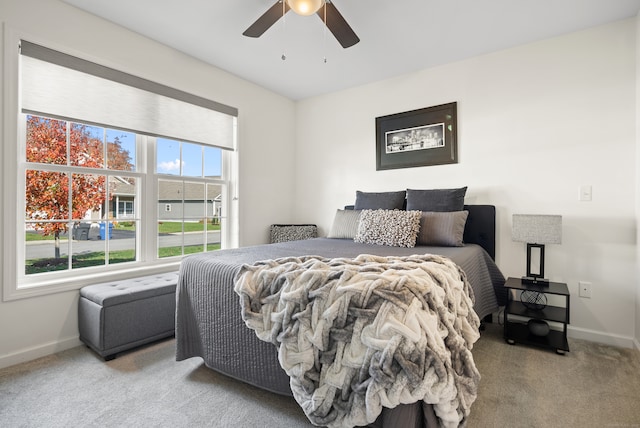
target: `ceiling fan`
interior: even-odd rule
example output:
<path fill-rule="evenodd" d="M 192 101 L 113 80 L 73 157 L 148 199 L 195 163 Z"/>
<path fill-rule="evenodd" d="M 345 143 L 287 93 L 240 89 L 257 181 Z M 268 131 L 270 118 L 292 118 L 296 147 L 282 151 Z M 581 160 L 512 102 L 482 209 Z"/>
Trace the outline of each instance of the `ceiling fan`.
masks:
<path fill-rule="evenodd" d="M 290 10 L 293 9 L 295 13 L 307 16 L 315 13 L 320 17 L 344 49 L 350 47 L 361 41 L 334 5 L 331 0 L 279 0 L 261 16 L 248 28 L 243 33 L 243 35 L 256 38 L 259 37 Z"/>

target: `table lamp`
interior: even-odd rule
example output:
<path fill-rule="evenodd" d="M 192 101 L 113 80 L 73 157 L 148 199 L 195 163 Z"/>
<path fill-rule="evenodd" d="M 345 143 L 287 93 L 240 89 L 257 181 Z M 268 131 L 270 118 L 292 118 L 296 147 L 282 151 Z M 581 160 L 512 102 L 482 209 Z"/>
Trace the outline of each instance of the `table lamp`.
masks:
<path fill-rule="evenodd" d="M 544 268 L 545 244 L 560 244 L 562 236 L 562 215 L 545 215 L 513 214 L 512 236 L 512 240 L 518 242 L 527 242 L 527 271 L 526 276 L 522 278 L 522 282 L 527 284 L 542 285 L 548 285 L 548 280 L 544 278 Z M 539 261 L 537 266 L 533 261 L 532 252 L 537 253 Z"/>

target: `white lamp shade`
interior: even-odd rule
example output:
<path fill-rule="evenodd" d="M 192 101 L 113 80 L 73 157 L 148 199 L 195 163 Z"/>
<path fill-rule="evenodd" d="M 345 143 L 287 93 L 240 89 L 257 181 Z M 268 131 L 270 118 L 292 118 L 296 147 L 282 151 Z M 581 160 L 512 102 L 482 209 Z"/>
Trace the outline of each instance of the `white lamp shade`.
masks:
<path fill-rule="evenodd" d="M 560 244 L 562 240 L 562 216 L 558 215 L 537 215 L 513 214 L 512 241 L 540 244 Z"/>
<path fill-rule="evenodd" d="M 295 13 L 300 15 L 307 16 L 311 15 L 317 12 L 321 8 L 325 1 L 326 0 L 286 0 L 289 6 Z"/>

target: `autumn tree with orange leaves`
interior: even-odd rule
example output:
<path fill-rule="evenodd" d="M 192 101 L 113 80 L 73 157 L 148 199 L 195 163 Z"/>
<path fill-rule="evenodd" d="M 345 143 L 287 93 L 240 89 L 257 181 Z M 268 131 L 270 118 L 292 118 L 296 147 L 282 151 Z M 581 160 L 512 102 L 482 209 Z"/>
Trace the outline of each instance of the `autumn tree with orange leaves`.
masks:
<path fill-rule="evenodd" d="M 89 210 L 98 210 L 106 200 L 105 175 L 58 172 L 49 170 L 38 170 L 35 165 L 26 171 L 26 220 L 43 220 L 32 224 L 35 229 L 40 231 L 45 235 L 55 235 L 55 257 L 60 258 L 59 240 L 60 234 L 68 231 L 69 220 L 81 220 Z M 89 168 L 103 168 L 104 164 L 103 140 L 92 135 L 90 128 L 85 125 L 35 116 L 27 116 L 27 162 L 51 165 L 66 165 Z M 116 137 L 115 141 L 107 143 L 108 168 L 125 171 L 133 169 L 128 152 L 122 149 Z"/>

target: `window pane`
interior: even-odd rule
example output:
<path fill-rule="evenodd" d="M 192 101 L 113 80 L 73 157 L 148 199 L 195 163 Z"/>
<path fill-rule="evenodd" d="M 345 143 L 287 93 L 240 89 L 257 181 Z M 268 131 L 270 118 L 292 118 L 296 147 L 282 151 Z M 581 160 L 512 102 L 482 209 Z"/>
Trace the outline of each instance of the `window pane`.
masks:
<path fill-rule="evenodd" d="M 182 156 L 183 176 L 198 177 L 202 177 L 202 146 L 188 143 L 182 143 Z"/>
<path fill-rule="evenodd" d="M 26 170 L 26 206 L 25 218 L 28 220 L 38 220 L 42 219 L 51 220 L 60 220 L 69 218 L 68 193 L 68 177 L 65 173 L 45 171 Z M 42 230 L 47 233 L 51 233 L 63 226 L 66 227 L 65 223 L 56 224 L 58 223 L 39 223 L 34 225 L 38 230 Z"/>
<path fill-rule="evenodd" d="M 198 183 L 184 182 L 184 218 L 199 221 L 204 219 L 206 215 L 205 196 L 205 185 L 202 183 Z"/>
<path fill-rule="evenodd" d="M 157 155 L 156 170 L 160 174 L 181 175 L 180 146 L 180 142 L 162 138 L 158 138 L 156 142 Z"/>
<path fill-rule="evenodd" d="M 106 262 L 105 255 L 106 244 L 103 238 L 107 238 L 104 234 L 106 224 L 103 222 L 97 222 L 84 221 L 80 222 L 75 222 L 72 229 L 72 269 L 78 269 L 97 266 L 104 266 Z"/>
<path fill-rule="evenodd" d="M 107 168 L 111 170 L 128 171 L 136 171 L 136 134 L 129 132 L 110 129 L 106 129 L 107 153 Z"/>
<path fill-rule="evenodd" d="M 110 199 L 108 217 L 111 219 L 133 219 L 135 215 L 134 209 L 137 196 L 137 181 L 135 177 L 117 176 L 111 176 L 109 179 L 109 191 Z"/>
<path fill-rule="evenodd" d="M 213 251 L 221 248 L 222 203 L 222 185 L 216 184 L 207 184 L 207 217 L 208 221 L 207 242 L 207 249 L 204 251 Z"/>
<path fill-rule="evenodd" d="M 218 184 L 207 184 L 207 192 L 206 196 L 207 206 L 207 217 L 211 220 L 217 222 L 219 225 L 219 220 L 221 216 L 222 210 L 222 186 Z"/>
<path fill-rule="evenodd" d="M 184 224 L 184 228 L 185 232 L 184 237 L 184 254 L 190 254 L 202 252 L 204 251 L 205 234 L 205 221 L 199 221 L 197 222 L 188 222 Z"/>
<path fill-rule="evenodd" d="M 162 221 L 158 222 L 158 257 L 162 258 L 178 256 L 182 256 L 183 239 L 184 235 L 183 230 L 183 221 Z"/>
<path fill-rule="evenodd" d="M 103 144 L 104 138 L 104 128 L 75 123 L 71 123 L 70 130 L 70 165 L 77 166 L 95 168 L 104 168 L 104 148 Z"/>
<path fill-rule="evenodd" d="M 212 229 L 210 225 L 210 231 L 207 232 L 207 247 L 206 251 L 210 251 L 219 250 L 221 247 L 221 238 L 220 225 L 218 222 L 217 226 Z"/>
<path fill-rule="evenodd" d="M 72 202 L 73 214 L 73 219 L 100 219 L 106 196 L 105 184 L 106 182 L 106 176 L 102 175 L 82 174 L 73 174 Z"/>
<path fill-rule="evenodd" d="M 218 148 L 205 146 L 204 151 L 204 176 L 208 178 L 220 178 L 222 175 L 222 150 Z"/>
<path fill-rule="evenodd" d="M 158 180 L 158 217 L 160 221 L 158 225 L 158 258 L 179 256 L 195 252 L 202 252 L 204 247 L 205 198 L 205 185 L 200 183 L 166 180 Z"/>
<path fill-rule="evenodd" d="M 48 223 L 52 226 L 51 228 L 57 230 L 57 233 L 45 233 L 45 231 L 38 227 L 36 223 L 27 222 L 25 229 L 25 274 L 27 275 L 68 269 L 68 234 L 64 232 L 67 228 L 67 223 Z"/>
<path fill-rule="evenodd" d="M 200 243 L 190 243 L 189 245 L 185 245 L 184 250 L 184 254 L 191 254 L 200 253 L 204 252 L 204 245 L 201 240 Z"/>
<path fill-rule="evenodd" d="M 109 264 L 114 264 L 119 263 L 136 261 L 136 229 L 139 221 L 120 221 L 111 223 L 113 224 L 111 239 L 109 242 L 109 255 L 108 260 Z"/>
<path fill-rule="evenodd" d="M 158 219 L 183 219 L 183 183 L 180 181 L 158 180 Z"/>
<path fill-rule="evenodd" d="M 67 165 L 67 141 L 66 132 L 67 122 L 36 116 L 27 115 L 26 138 L 26 162 Z"/>

